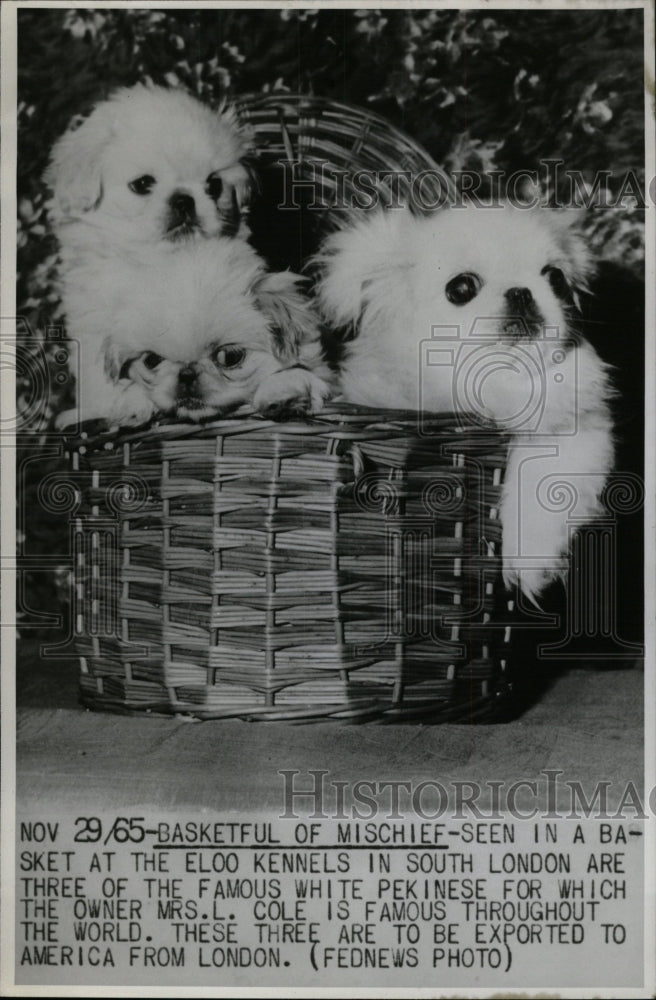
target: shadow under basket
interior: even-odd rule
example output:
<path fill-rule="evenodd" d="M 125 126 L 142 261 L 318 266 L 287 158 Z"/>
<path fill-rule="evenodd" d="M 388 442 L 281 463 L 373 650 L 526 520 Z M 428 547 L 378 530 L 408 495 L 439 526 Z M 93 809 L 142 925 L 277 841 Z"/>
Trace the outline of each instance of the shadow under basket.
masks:
<path fill-rule="evenodd" d="M 506 451 L 504 436 L 449 414 L 418 417 L 417 413 L 373 410 L 334 404 L 309 422 L 276 423 L 251 416 L 202 424 L 160 424 L 143 431 L 101 432 L 69 440 L 77 502 L 73 517 L 76 554 L 76 646 L 81 662 L 81 695 L 85 706 L 101 710 L 187 714 L 195 717 L 309 721 L 333 718 L 352 720 L 493 721 L 508 715 L 510 699 L 510 612 L 500 579 L 501 532 L 498 514 Z"/>

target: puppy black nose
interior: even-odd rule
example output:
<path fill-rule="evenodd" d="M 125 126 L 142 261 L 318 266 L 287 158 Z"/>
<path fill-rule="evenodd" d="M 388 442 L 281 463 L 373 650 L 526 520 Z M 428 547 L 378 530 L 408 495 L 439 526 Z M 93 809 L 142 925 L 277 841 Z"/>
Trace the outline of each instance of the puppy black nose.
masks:
<path fill-rule="evenodd" d="M 193 196 L 183 192 L 174 192 L 169 201 L 170 207 L 174 215 L 182 221 L 190 221 L 195 219 L 195 202 Z"/>
<path fill-rule="evenodd" d="M 523 287 L 512 287 L 506 291 L 505 296 L 511 308 L 515 309 L 521 314 L 530 309 L 533 304 L 533 297 L 529 288 Z"/>
<path fill-rule="evenodd" d="M 186 366 L 179 371 L 178 378 L 179 383 L 183 385 L 188 386 L 195 382 L 197 375 L 195 368 L 191 366 Z"/>

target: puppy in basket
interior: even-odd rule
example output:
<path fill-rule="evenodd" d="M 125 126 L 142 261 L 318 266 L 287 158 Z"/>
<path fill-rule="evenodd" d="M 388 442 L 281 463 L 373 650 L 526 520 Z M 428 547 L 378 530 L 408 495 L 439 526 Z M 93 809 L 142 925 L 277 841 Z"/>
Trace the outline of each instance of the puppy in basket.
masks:
<path fill-rule="evenodd" d="M 245 404 L 271 419 L 318 411 L 330 393 L 331 375 L 323 360 L 317 320 L 299 286 L 302 279 L 290 272 L 268 273 L 257 253 L 243 240 L 223 238 L 195 242 L 184 251 L 171 253 L 167 247 L 155 248 L 137 268 L 128 260 L 114 260 L 101 277 L 80 264 L 78 288 L 69 291 L 68 305 L 82 334 L 77 410 L 61 416 L 59 426 L 65 426 L 78 416 L 82 420 L 101 418 L 114 425 L 139 425 L 161 415 L 196 420 L 229 414 Z M 94 278 L 93 294 L 87 294 Z"/>
<path fill-rule="evenodd" d="M 54 192 L 51 216 L 60 245 L 62 297 L 69 336 L 79 342 L 78 409 L 59 415 L 60 428 L 75 420 L 106 419 L 117 425 L 139 424 L 161 414 L 197 419 L 229 412 L 246 402 L 267 415 L 315 411 L 330 392 L 319 350 L 317 324 L 294 275 L 268 273 L 257 253 L 246 244 L 248 230 L 244 220 L 250 190 L 250 144 L 230 110 L 216 113 L 184 91 L 141 85 L 117 91 L 55 144 L 46 178 Z"/>
<path fill-rule="evenodd" d="M 566 573 L 571 526 L 594 520 L 604 512 L 600 495 L 613 464 L 614 450 L 609 400 L 612 396 L 608 369 L 591 346 L 574 331 L 578 290 L 584 289 L 592 270 L 589 253 L 564 213 L 506 205 L 485 209 L 472 206 L 446 209 L 420 219 L 404 209 L 376 213 L 326 238 L 318 259 L 322 270 L 317 299 L 327 320 L 350 331 L 341 362 L 340 384 L 342 399 L 366 405 L 467 413 L 480 422 L 492 421 L 510 433 L 510 448 L 501 505 L 503 571 L 506 586 L 518 585 L 533 602 L 548 583 Z"/>

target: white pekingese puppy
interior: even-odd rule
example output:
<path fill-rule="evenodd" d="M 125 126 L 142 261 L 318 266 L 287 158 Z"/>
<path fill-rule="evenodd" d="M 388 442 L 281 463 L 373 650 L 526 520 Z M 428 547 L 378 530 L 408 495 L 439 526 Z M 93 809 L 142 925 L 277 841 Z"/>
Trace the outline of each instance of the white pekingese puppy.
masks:
<path fill-rule="evenodd" d="M 275 417 L 316 412 L 330 394 L 330 372 L 323 360 L 316 318 L 299 286 L 301 279 L 289 272 L 268 273 L 256 252 L 244 241 L 224 237 L 192 243 L 183 253 L 157 247 L 137 266 L 129 260 L 116 260 L 102 274 L 95 273 L 94 262 L 78 267 L 76 284 L 69 289 L 68 307 L 85 336 L 80 361 L 77 408 L 58 421 L 62 427 L 78 416 L 82 420 L 101 418 L 117 425 L 140 424 L 160 415 L 195 420 L 228 414 L 246 403 L 266 416 Z M 93 280 L 93 295 L 87 292 Z"/>
<path fill-rule="evenodd" d="M 607 367 L 589 344 L 574 332 L 577 290 L 584 289 L 592 267 L 586 248 L 564 213 L 505 205 L 492 208 L 450 208 L 420 219 L 405 209 L 377 213 L 327 238 L 318 259 L 323 270 L 318 289 L 319 304 L 329 322 L 349 329 L 352 338 L 345 346 L 340 378 L 342 399 L 366 405 L 466 413 L 495 422 L 511 434 L 501 511 L 504 580 L 508 586 L 516 583 L 533 601 L 547 583 L 566 572 L 571 528 L 602 515 L 601 493 L 613 463 L 614 450 L 609 402 L 612 394 Z"/>
<path fill-rule="evenodd" d="M 51 215 L 61 246 L 64 268 L 74 267 L 79 256 L 90 252 L 109 259 L 118 254 L 137 252 L 162 241 L 174 243 L 201 236 L 233 235 L 239 230 L 250 187 L 250 143 L 231 110 L 215 112 L 185 91 L 141 84 L 120 89 L 96 107 L 86 119 L 66 132 L 54 146 L 45 179 L 55 192 Z"/>
<path fill-rule="evenodd" d="M 317 323 L 294 274 L 267 272 L 258 254 L 245 242 L 249 231 L 243 220 L 250 188 L 249 141 L 230 111 L 215 112 L 184 91 L 141 85 L 118 90 L 55 144 L 46 178 L 54 191 L 51 217 L 60 245 L 61 291 L 69 336 L 80 344 L 76 410 L 59 415 L 58 426 L 102 417 L 117 425 L 138 424 L 161 414 L 197 419 L 229 412 L 245 402 L 268 415 L 315 411 L 329 394 L 328 373 L 320 355 Z"/>

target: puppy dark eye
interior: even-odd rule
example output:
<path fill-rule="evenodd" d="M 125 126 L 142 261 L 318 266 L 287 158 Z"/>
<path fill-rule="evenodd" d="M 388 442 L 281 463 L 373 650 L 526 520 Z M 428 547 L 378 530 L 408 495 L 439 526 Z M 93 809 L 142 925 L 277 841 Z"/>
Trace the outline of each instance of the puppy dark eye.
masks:
<path fill-rule="evenodd" d="M 542 269 L 541 274 L 546 276 L 555 295 L 559 298 L 565 298 L 570 294 L 571 290 L 564 272 L 558 267 L 547 265 Z"/>
<path fill-rule="evenodd" d="M 217 173 L 208 176 L 205 187 L 206 192 L 212 200 L 217 201 L 220 197 L 223 191 L 223 182 L 219 174 Z"/>
<path fill-rule="evenodd" d="M 154 352 L 146 352 L 141 358 L 142 362 L 147 369 L 152 370 L 158 366 L 162 362 L 163 358 Z"/>
<path fill-rule="evenodd" d="M 130 374 L 131 368 L 137 358 L 131 357 L 123 363 L 119 372 L 119 380 L 124 379 L 130 378 Z"/>
<path fill-rule="evenodd" d="M 467 303 L 476 297 L 482 286 L 482 281 L 478 275 L 471 273 L 462 273 L 450 280 L 446 285 L 445 292 L 447 299 L 452 303 L 458 305 L 462 305 Z"/>
<path fill-rule="evenodd" d="M 155 178 L 150 175 L 143 175 L 128 183 L 130 190 L 139 195 L 147 195 L 152 189 L 155 184 Z"/>
<path fill-rule="evenodd" d="M 242 365 L 246 355 L 246 349 L 234 346 L 218 348 L 213 354 L 212 359 L 215 365 L 221 369 L 233 369 Z"/>

